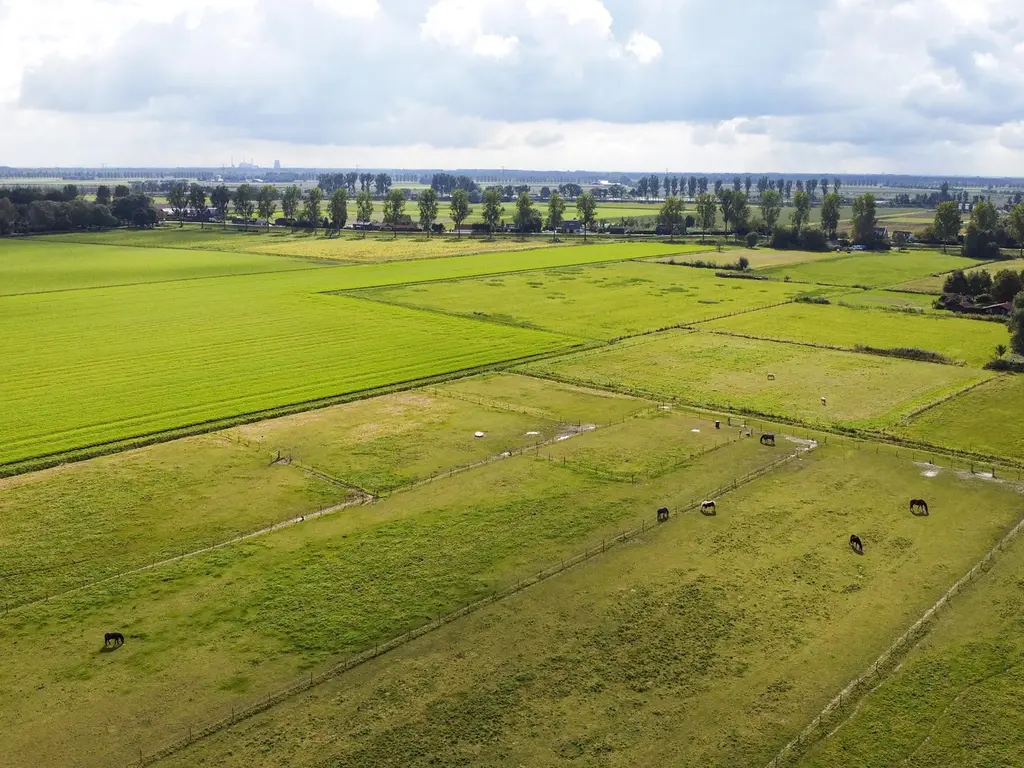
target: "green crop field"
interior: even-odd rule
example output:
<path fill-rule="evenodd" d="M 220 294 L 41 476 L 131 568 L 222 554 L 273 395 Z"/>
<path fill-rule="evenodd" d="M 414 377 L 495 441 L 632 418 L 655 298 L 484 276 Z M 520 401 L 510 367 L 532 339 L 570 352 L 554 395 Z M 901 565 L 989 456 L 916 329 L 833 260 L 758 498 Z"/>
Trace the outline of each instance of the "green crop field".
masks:
<path fill-rule="evenodd" d="M 902 347 L 916 348 L 942 355 L 948 359 L 980 367 L 996 356 L 994 350 L 997 345 L 1009 344 L 1009 332 L 1004 324 L 959 318 L 891 312 L 871 308 L 793 303 L 756 312 L 706 323 L 706 328 L 776 340 L 796 341 L 850 348 L 866 346 L 884 349 Z M 922 370 L 921 375 L 929 375 L 927 370 Z"/>
<path fill-rule="evenodd" d="M 803 768 L 844 768 L 853 765 L 869 768 L 951 766 L 1017 766 L 1024 751 L 1024 712 L 1019 705 L 1024 683 L 1024 648 L 1021 613 L 1024 564 L 1024 545 L 1018 540 L 996 563 L 982 581 L 969 588 L 947 613 L 940 617 L 930 635 L 905 658 L 898 671 L 868 695 L 846 723 L 798 763 Z"/>
<path fill-rule="evenodd" d="M 927 608 L 1020 515 L 1018 494 L 1006 488 L 945 473 L 926 479 L 910 460 L 829 446 L 720 499 L 717 517 L 687 514 L 622 548 L 465 619 L 182 752 L 167 765 L 442 765 L 586 765 L 761 766 L 847 682 L 873 660 L 903 626 Z M 906 513 L 903 489 L 934 498 L 935 514 L 926 520 Z M 863 558 L 851 552 L 845 539 L 858 530 L 866 543 Z"/>
<path fill-rule="evenodd" d="M 440 282 L 367 291 L 357 295 L 410 307 L 426 308 L 515 325 L 546 329 L 582 338 L 609 339 L 707 319 L 784 302 L 800 294 L 815 292 L 805 285 L 723 278 L 708 270 L 650 262 L 567 267 L 554 270 L 462 281 Z"/>
<path fill-rule="evenodd" d="M 795 345 L 689 331 L 672 331 L 594 351 L 528 365 L 527 370 L 574 383 L 603 387 L 653 397 L 673 398 L 684 402 L 822 425 L 836 424 L 872 428 L 898 423 L 901 416 L 992 375 L 976 370 Z"/>
<path fill-rule="evenodd" d="M 0 240 L 0 296 L 110 286 L 264 273 L 315 268 L 317 263 L 297 258 L 280 258 L 242 253 L 228 253 L 134 247 L 119 248 L 77 244 L 69 241 L 48 241 L 40 239 L 20 239 L 16 240 Z"/>
<path fill-rule="evenodd" d="M 976 262 L 957 256 L 928 251 L 910 251 L 875 254 L 848 254 L 841 257 L 792 265 L 785 265 L 762 270 L 763 274 L 779 279 L 787 278 L 799 282 L 875 287 L 887 287 L 925 276 L 975 266 Z"/>
<path fill-rule="evenodd" d="M 954 449 L 996 456 L 1010 457 L 1024 463 L 1024 414 L 1020 406 L 1024 399 L 1024 378 L 1010 375 L 996 378 L 960 397 L 923 412 L 897 430 L 897 434 Z"/>

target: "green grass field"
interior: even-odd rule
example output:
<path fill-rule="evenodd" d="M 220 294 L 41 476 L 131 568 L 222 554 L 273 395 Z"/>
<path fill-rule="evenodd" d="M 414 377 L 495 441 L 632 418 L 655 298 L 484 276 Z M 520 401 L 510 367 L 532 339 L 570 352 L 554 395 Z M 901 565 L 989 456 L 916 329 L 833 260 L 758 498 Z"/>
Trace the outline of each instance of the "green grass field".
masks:
<path fill-rule="evenodd" d="M 948 275 L 948 274 L 933 275 L 909 281 L 897 287 L 907 290 L 932 294 L 941 294 Z M 970 273 L 984 270 L 994 277 L 999 272 L 1006 269 L 1018 272 L 1024 271 L 1024 259 L 1015 259 L 981 264 L 968 267 L 962 266 L 958 268 Z"/>
<path fill-rule="evenodd" d="M 243 275 L 315 268 L 316 264 L 304 259 L 263 256 L 244 253 L 228 253 L 134 247 L 118 248 L 83 245 L 66 241 L 47 241 L 40 239 L 0 240 L 0 296 L 134 284 Z"/>
<path fill-rule="evenodd" d="M 939 618 L 931 632 L 904 660 L 899 670 L 868 694 L 852 717 L 798 763 L 803 768 L 843 768 L 854 764 L 866 768 L 954 766 L 1011 766 L 1019 764 L 1024 748 L 1024 712 L 1019 705 L 1024 683 L 1024 622 L 1020 611 L 1024 600 L 1024 547 L 1019 539 L 997 561 L 992 570 L 955 600 L 951 608 Z"/>
<path fill-rule="evenodd" d="M 815 292 L 806 285 L 721 278 L 709 270 L 655 263 L 620 263 L 585 267 L 581 266 L 482 279 L 433 283 L 368 291 L 357 295 L 410 307 L 425 308 L 514 325 L 551 330 L 580 338 L 609 339 L 717 317 L 788 301 L 796 295 Z"/>
<path fill-rule="evenodd" d="M 979 368 L 995 356 L 996 345 L 1009 343 L 1009 332 L 1004 324 L 949 317 L 889 312 L 870 308 L 793 303 L 757 312 L 710 322 L 703 327 L 769 339 L 796 341 L 853 348 L 859 345 L 880 348 L 910 347 L 940 354 L 953 361 L 962 361 Z M 929 375 L 926 369 L 920 375 Z"/>
<path fill-rule="evenodd" d="M 934 314 L 950 317 L 949 313 L 933 308 L 934 297 L 918 293 L 912 293 L 887 290 L 859 290 L 849 293 L 837 294 L 830 297 L 831 302 L 844 306 L 875 308 L 904 312 Z"/>
<path fill-rule="evenodd" d="M 785 265 L 762 270 L 763 274 L 779 279 L 788 279 L 799 282 L 874 287 L 886 287 L 904 283 L 909 280 L 943 272 L 975 266 L 976 262 L 958 256 L 929 251 L 849 254 L 840 257 L 792 265 Z"/>
<path fill-rule="evenodd" d="M 166 762 L 170 765 L 411 765 L 586 765 L 761 766 L 846 682 L 871 662 L 900 630 L 928 607 L 1020 514 L 1018 493 L 998 486 L 945 474 L 926 479 L 911 461 L 830 446 L 720 499 L 717 518 L 691 514 L 499 605 L 493 606 L 205 741 Z M 904 489 L 934 498 L 935 515 L 925 521 L 905 513 Z M 860 531 L 866 555 L 859 557 L 846 546 L 850 531 Z"/>
<path fill-rule="evenodd" d="M 402 493 L 379 505 L 356 507 L 257 539 L 16 610 L 0 626 L 0 641 L 20 651 L 1 657 L 0 719 L 8 764 L 65 765 L 72 750 L 82 765 L 121 764 L 179 734 L 178 728 L 222 716 L 243 701 L 252 701 L 311 671 L 485 595 L 610 534 L 667 501 L 676 505 L 732 478 L 737 466 L 764 465 L 780 454 L 746 440 L 712 453 L 649 484 L 613 483 L 543 458 L 516 457 Z M 121 628 L 129 640 L 116 654 L 102 653 L 102 635 L 112 624 Z M 117 728 L 110 731 L 104 701 L 114 689 L 122 706 Z M 91 744 L 86 756 L 76 749 L 81 743 Z"/>
<path fill-rule="evenodd" d="M 1024 463 L 1024 417 L 1019 406 L 1024 396 L 1024 377 L 1009 375 L 996 378 L 960 397 L 928 410 L 898 428 L 896 434 L 958 450 L 980 453 L 992 456 L 1007 456 Z"/>
<path fill-rule="evenodd" d="M 820 425 L 840 425 L 875 429 L 896 424 L 910 412 L 992 375 L 976 370 L 802 346 L 689 331 L 673 331 L 596 350 L 529 365 L 526 369 L 575 383 L 609 388 L 656 398 L 672 398 L 685 402 Z"/>

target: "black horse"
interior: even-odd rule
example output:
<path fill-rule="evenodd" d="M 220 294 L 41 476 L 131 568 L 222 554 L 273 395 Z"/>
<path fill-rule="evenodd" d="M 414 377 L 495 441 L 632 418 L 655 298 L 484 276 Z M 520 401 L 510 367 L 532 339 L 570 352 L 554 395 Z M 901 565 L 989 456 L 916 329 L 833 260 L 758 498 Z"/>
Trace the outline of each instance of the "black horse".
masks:
<path fill-rule="evenodd" d="M 857 534 L 852 534 L 849 542 L 852 549 L 858 554 L 863 554 L 863 544 L 861 540 Z"/>
<path fill-rule="evenodd" d="M 664 507 L 658 509 L 657 514 L 657 519 L 659 523 L 664 522 L 668 520 L 670 515 L 668 508 Z"/>
<path fill-rule="evenodd" d="M 775 435 L 772 433 L 763 433 L 760 439 L 760 443 L 763 445 L 775 445 Z"/>
<path fill-rule="evenodd" d="M 116 632 L 109 632 L 105 634 L 104 643 L 104 647 L 107 647 L 112 641 L 115 648 L 124 644 L 125 639 L 122 633 Z"/>
<path fill-rule="evenodd" d="M 929 512 L 928 505 L 926 501 L 922 499 L 912 499 L 910 502 L 910 512 L 916 516 L 928 516 Z"/>

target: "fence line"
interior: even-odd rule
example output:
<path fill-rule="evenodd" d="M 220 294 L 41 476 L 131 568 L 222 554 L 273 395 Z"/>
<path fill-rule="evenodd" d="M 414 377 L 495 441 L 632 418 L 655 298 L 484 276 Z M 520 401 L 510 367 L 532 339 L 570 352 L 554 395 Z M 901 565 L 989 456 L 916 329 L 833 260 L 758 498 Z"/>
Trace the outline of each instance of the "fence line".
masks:
<path fill-rule="evenodd" d="M 624 530 L 578 553 L 524 577 L 519 577 L 503 589 L 437 618 L 335 664 L 319 674 L 311 673 L 278 691 L 244 707 L 233 707 L 230 715 L 198 729 L 190 727 L 183 737 L 147 755 L 140 749 L 138 761 L 131 764 L 145 767 L 185 749 L 192 744 L 232 725 L 261 713 L 293 697 L 402 646 L 409 642 L 456 620 L 518 593 L 579 565 L 617 545 L 626 543 L 659 526 L 644 519 L 639 526 Z M 715 498 L 737 489 L 769 473 L 814 449 L 816 444 L 812 443 L 746 474 L 710 492 L 706 496 L 696 498 L 671 512 L 671 517 L 678 517 L 700 508 L 702 498 Z"/>
<path fill-rule="evenodd" d="M 1021 518 L 966 574 L 959 579 L 901 635 L 887 648 L 871 666 L 841 690 L 810 723 L 767 764 L 766 768 L 781 768 L 791 764 L 791 760 L 802 756 L 804 748 L 812 743 L 824 725 L 828 725 L 831 718 L 843 715 L 844 708 L 855 700 L 877 680 L 884 676 L 895 660 L 927 633 L 929 622 L 950 603 L 951 599 L 989 570 L 996 556 L 1012 543 L 1024 530 L 1024 518 Z"/>

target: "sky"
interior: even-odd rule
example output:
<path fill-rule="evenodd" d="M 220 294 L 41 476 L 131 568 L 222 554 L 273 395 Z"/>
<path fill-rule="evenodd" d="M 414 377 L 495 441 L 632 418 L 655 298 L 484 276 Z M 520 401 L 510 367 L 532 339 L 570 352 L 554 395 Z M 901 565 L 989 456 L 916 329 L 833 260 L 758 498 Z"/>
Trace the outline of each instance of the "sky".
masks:
<path fill-rule="evenodd" d="M 250 159 L 261 165 L 318 167 L 571 169 L 697 172 L 883 173 L 1024 176 L 1024 2 L 1018 0 L 555 0 L 192 0 L 0 0 L 0 166 L 219 166 Z"/>

